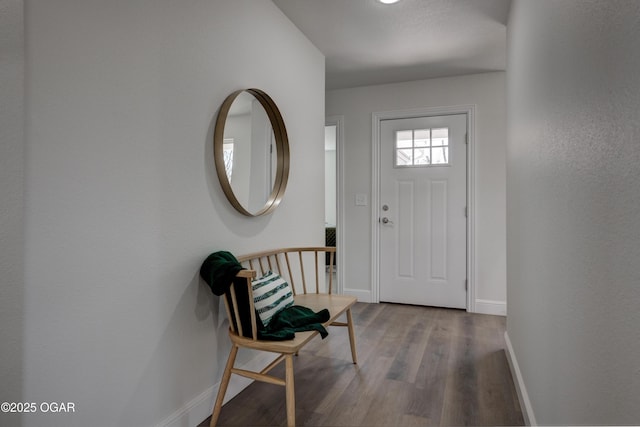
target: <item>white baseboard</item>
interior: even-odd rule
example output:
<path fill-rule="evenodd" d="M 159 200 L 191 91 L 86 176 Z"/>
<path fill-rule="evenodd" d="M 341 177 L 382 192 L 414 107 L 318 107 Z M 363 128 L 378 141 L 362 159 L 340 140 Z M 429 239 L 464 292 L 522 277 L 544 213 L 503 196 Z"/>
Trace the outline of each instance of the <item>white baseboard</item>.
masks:
<path fill-rule="evenodd" d="M 357 297 L 358 301 L 360 302 L 364 302 L 369 303 L 373 302 L 371 296 L 371 291 L 369 290 L 351 289 L 346 288 L 343 290 L 343 294 Z"/>
<path fill-rule="evenodd" d="M 512 345 L 507 332 L 504 335 L 507 348 L 507 358 L 512 375 L 515 381 L 515 385 L 524 419 L 526 425 L 535 426 L 537 425 L 532 406 L 522 376 Z"/>
<path fill-rule="evenodd" d="M 504 301 L 485 300 L 481 299 L 476 299 L 475 304 L 475 313 L 495 315 L 506 316 L 507 312 L 506 302 Z"/>
<path fill-rule="evenodd" d="M 157 427 L 172 427 L 195 426 L 199 424 L 210 416 L 220 383 L 218 383 L 207 389 L 184 405 L 155 426 Z M 238 375 L 232 375 L 225 397 L 224 403 L 233 398 L 254 381 Z M 263 352 L 239 368 L 247 370 L 259 371 L 265 368 L 271 362 L 276 359 L 277 355 L 269 353 Z"/>

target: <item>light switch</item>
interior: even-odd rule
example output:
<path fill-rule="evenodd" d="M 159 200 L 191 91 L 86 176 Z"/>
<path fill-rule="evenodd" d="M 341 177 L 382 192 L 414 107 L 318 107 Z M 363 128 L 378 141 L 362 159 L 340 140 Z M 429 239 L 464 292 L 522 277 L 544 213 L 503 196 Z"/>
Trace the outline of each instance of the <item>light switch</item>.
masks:
<path fill-rule="evenodd" d="M 367 206 L 368 202 L 367 198 L 367 194 L 361 193 L 359 193 L 355 195 L 355 205 L 358 206 Z"/>

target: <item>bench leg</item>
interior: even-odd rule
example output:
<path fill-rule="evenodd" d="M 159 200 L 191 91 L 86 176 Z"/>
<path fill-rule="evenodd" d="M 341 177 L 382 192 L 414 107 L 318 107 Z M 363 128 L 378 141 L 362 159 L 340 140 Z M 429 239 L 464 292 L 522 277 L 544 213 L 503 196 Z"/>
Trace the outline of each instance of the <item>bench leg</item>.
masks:
<path fill-rule="evenodd" d="M 238 350 L 239 349 L 237 345 L 233 344 L 228 358 L 222 378 L 213 411 L 210 423 L 210 427 L 215 427 L 217 423 L 221 410 L 224 398 L 230 379 Z"/>
<path fill-rule="evenodd" d="M 357 358 L 355 338 L 351 308 L 349 308 L 346 313 L 347 315 L 348 330 L 350 342 L 351 351 L 353 363 L 357 365 Z"/>
<path fill-rule="evenodd" d="M 286 397 L 287 423 L 287 427 L 295 427 L 295 397 L 294 380 L 293 357 L 291 354 L 287 354 L 285 359 L 286 367 L 285 379 Z"/>

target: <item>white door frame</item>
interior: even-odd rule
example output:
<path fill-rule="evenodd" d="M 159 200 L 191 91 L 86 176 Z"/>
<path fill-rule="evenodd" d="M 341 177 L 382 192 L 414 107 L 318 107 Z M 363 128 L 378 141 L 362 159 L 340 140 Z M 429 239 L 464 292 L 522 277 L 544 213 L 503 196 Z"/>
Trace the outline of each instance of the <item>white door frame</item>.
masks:
<path fill-rule="evenodd" d="M 373 112 L 372 117 L 372 166 L 371 229 L 372 243 L 371 254 L 372 302 L 379 303 L 380 285 L 379 266 L 380 248 L 379 235 L 380 167 L 380 126 L 382 120 L 386 120 L 460 114 L 466 114 L 467 120 L 467 252 L 467 312 L 475 312 L 476 279 L 475 258 L 475 141 L 475 105 L 459 105 L 444 107 L 422 108 L 403 110 L 398 110 L 383 112 Z"/>
<path fill-rule="evenodd" d="M 336 272 L 336 285 L 337 293 L 341 294 L 344 292 L 345 258 L 344 234 L 342 231 L 342 225 L 345 224 L 344 217 L 343 201 L 344 187 L 343 179 L 344 175 L 344 116 L 340 115 L 328 116 L 325 119 L 325 126 L 336 126 L 336 198 L 336 257 L 335 262 L 337 267 Z"/>

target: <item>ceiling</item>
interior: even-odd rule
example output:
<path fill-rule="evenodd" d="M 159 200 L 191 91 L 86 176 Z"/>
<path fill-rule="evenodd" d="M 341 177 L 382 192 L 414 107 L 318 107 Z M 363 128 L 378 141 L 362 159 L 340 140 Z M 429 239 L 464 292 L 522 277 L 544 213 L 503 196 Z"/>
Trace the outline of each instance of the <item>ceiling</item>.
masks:
<path fill-rule="evenodd" d="M 511 0 L 401 0 L 398 4 L 384 5 L 375 0 L 272 0 L 326 57 L 326 88 L 333 89 L 503 70 L 506 66 L 506 26 Z"/>

